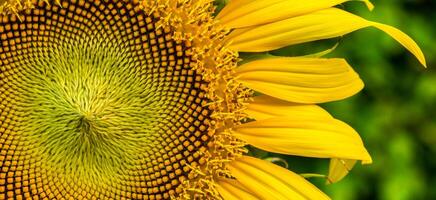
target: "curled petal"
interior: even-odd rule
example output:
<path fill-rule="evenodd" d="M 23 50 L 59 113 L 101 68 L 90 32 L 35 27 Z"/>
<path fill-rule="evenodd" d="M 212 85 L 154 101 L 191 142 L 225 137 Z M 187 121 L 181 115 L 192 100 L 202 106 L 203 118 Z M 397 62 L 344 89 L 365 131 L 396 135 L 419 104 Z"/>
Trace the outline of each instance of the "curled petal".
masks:
<path fill-rule="evenodd" d="M 272 50 L 291 45 L 331 38 L 341 36 L 366 27 L 372 26 L 383 31 L 395 39 L 413 54 L 420 61 L 422 65 L 426 66 L 425 58 L 422 52 L 416 43 L 408 36 L 396 28 L 367 20 L 355 15 L 337 8 L 328 8 L 303 15 L 289 18 L 283 20 L 256 26 L 241 29 L 235 32 L 234 36 L 232 32 L 228 38 L 231 44 L 230 46 L 233 50 L 249 52 L 259 52 Z"/>
<path fill-rule="evenodd" d="M 327 183 L 334 183 L 339 181 L 345 177 L 354 166 L 356 164 L 357 160 L 341 159 L 334 158 L 330 160 L 329 173 L 327 179 Z"/>

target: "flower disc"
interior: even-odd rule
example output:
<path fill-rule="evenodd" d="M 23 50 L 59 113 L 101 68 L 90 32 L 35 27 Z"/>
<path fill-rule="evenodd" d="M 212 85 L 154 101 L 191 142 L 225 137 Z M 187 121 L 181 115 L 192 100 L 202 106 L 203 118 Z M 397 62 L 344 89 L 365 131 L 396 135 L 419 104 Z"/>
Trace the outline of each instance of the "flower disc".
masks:
<path fill-rule="evenodd" d="M 192 167 L 205 161 L 199 158 L 211 138 L 207 131 L 210 126 L 210 112 L 205 105 L 209 100 L 206 96 L 207 83 L 198 72 L 191 67 L 192 57 L 186 53 L 190 48 L 188 44 L 172 39 L 173 29 L 157 27 L 156 20 L 152 15 L 146 13 L 136 1 L 106 1 L 65 0 L 58 2 L 35 1 L 32 9 L 24 9 L 17 15 L 6 15 L 1 19 L 0 32 L 1 40 L 0 59 L 0 168 L 0 199 L 7 197 L 73 198 L 77 199 L 134 198 L 157 199 L 170 197 L 181 191 L 179 186 L 187 179 Z"/>

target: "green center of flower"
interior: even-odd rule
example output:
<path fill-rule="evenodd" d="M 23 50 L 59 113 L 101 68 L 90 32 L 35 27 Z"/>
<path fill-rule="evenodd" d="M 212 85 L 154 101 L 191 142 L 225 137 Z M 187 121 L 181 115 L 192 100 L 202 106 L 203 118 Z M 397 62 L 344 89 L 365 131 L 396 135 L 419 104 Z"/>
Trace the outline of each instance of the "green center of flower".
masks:
<path fill-rule="evenodd" d="M 70 44 L 49 47 L 50 51 L 37 57 L 31 58 L 26 68 L 35 69 L 26 77 L 30 80 L 19 85 L 26 90 L 23 95 L 24 102 L 28 105 L 21 110 L 28 115 L 21 122 L 25 135 L 34 140 L 38 145 L 41 152 L 51 164 L 63 168 L 70 166 L 77 166 L 76 174 L 88 178 L 103 171 L 108 175 L 113 175 L 117 170 L 122 169 L 124 164 L 136 159 L 136 155 L 153 147 L 152 139 L 157 135 L 155 127 L 162 114 L 169 114 L 164 108 L 166 100 L 158 95 L 158 91 L 152 89 L 159 87 L 155 84 L 151 83 L 149 74 L 142 74 L 135 71 L 139 66 L 128 57 L 129 47 L 121 45 L 117 46 L 106 41 L 99 42 L 98 39 L 86 38 Z"/>

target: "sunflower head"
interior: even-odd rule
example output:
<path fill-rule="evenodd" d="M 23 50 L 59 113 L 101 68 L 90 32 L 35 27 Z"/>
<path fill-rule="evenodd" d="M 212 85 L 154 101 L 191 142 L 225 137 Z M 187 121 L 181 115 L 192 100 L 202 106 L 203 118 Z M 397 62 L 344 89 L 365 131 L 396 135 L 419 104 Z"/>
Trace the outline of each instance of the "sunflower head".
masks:
<path fill-rule="evenodd" d="M 213 5 L 202 1 L 183 2 L 143 1 L 6 1 L 2 7 L 3 17 L 0 31 L 2 40 L 1 57 L 1 90 L 2 176 L 6 182 L 1 187 L 8 197 L 24 195 L 24 196 L 90 198 L 166 198 L 177 196 L 190 196 L 192 190 L 207 187 L 214 176 L 225 174 L 224 163 L 243 151 L 241 142 L 226 134 L 216 134 L 242 120 L 242 102 L 250 93 L 234 80 L 232 75 L 238 55 L 227 49 L 220 42 L 227 32 L 212 21 Z M 206 191 L 213 196 L 218 194 L 214 191 Z"/>
<path fill-rule="evenodd" d="M 421 52 L 413 41 L 395 28 L 363 19 L 344 11 L 331 7 L 344 1 L 323 1 L 315 2 L 275 0 L 233 0 L 215 17 L 215 8 L 211 0 L 97 0 L 1 0 L 0 5 L 0 140 L 0 199 L 141 199 L 196 198 L 233 199 L 268 198 L 281 199 L 298 198 L 323 199 L 328 198 L 300 176 L 266 161 L 246 156 L 248 144 L 271 152 L 311 157 L 332 158 L 329 181 L 334 182 L 342 178 L 358 159 L 369 164 L 371 159 L 357 133 L 345 123 L 335 119 L 315 104 L 347 98 L 362 89 L 363 84 L 359 77 L 343 59 L 334 59 L 299 57 L 266 57 L 241 64 L 238 52 L 263 52 L 294 44 L 339 36 L 367 26 L 374 26 L 393 36 L 425 63 Z"/>

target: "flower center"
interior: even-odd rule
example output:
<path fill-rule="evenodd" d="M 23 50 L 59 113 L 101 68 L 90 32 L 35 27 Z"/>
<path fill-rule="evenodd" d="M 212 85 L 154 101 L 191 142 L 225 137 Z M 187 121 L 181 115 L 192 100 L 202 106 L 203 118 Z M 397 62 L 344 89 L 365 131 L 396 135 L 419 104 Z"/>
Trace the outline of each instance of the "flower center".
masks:
<path fill-rule="evenodd" d="M 139 68 L 138 63 L 132 62 L 127 56 L 128 46 L 117 48 L 108 41 L 98 42 L 98 39 L 90 38 L 86 35 L 71 44 L 65 44 L 54 46 L 49 46 L 50 52 L 30 59 L 26 67 L 35 71 L 27 77 L 33 84 L 23 83 L 17 84 L 26 90 L 22 98 L 28 106 L 20 108 L 22 112 L 27 113 L 27 118 L 22 120 L 23 134 L 29 138 L 38 135 L 34 140 L 40 147 L 41 154 L 45 154 L 47 162 L 66 168 L 75 164 L 81 173 L 74 172 L 76 176 L 91 177 L 104 171 L 108 175 L 115 175 L 119 169 L 125 168 L 122 164 L 138 158 L 132 156 L 148 151 L 153 146 L 151 139 L 158 136 L 154 128 L 160 118 L 159 114 L 169 114 L 152 98 L 158 96 L 149 83 L 150 76 L 135 73 L 132 69 Z"/>
<path fill-rule="evenodd" d="M 168 198 L 181 192 L 180 184 L 189 179 L 188 175 L 192 167 L 205 164 L 201 157 L 211 138 L 207 131 L 211 125 L 211 111 L 207 109 L 208 100 L 206 93 L 208 83 L 191 66 L 192 58 L 185 53 L 191 49 L 188 45 L 172 40 L 172 29 L 156 27 L 154 18 L 141 9 L 136 1 L 67 1 L 41 1 L 36 2 L 33 9 L 24 9 L 16 15 L 6 15 L 1 19 L 0 34 L 2 41 L 0 51 L 0 130 L 2 150 L 0 155 L 1 177 L 11 177 L 12 189 L 8 190 L 11 195 L 27 195 L 53 198 L 57 197 L 74 198 L 81 196 L 89 199 L 94 198 Z M 14 189 L 15 185 L 21 185 L 18 189 Z"/>

